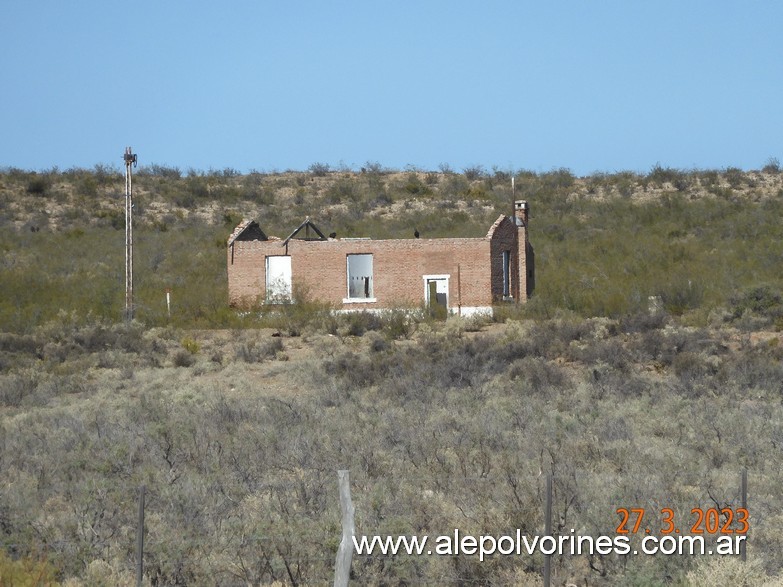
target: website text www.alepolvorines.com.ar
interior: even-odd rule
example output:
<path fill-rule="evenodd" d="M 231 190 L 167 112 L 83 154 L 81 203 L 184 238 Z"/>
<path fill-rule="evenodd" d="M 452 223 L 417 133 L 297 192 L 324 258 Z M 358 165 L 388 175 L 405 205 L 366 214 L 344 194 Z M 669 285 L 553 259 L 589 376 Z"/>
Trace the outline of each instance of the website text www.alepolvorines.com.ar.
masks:
<path fill-rule="evenodd" d="M 485 557 L 496 555 L 515 556 L 540 554 L 547 555 L 580 555 L 584 554 L 653 555 L 738 555 L 747 535 L 722 535 L 712 538 L 699 535 L 665 535 L 660 537 L 651 535 L 644 536 L 635 545 L 627 535 L 608 536 L 604 535 L 598 537 L 579 535 L 572 529 L 570 534 L 554 536 L 546 535 L 529 537 L 517 529 L 515 533 L 498 536 L 463 534 L 456 528 L 453 533 L 434 537 L 426 535 L 381 535 L 353 537 L 354 552 L 358 555 L 441 555 L 446 556 L 465 555 L 472 556 L 477 554 L 482 562 Z"/>

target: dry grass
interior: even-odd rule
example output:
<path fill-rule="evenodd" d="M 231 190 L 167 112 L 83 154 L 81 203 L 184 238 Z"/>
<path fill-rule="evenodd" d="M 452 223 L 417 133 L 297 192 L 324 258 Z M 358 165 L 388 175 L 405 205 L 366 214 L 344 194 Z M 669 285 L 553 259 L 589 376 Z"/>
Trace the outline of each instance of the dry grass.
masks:
<path fill-rule="evenodd" d="M 149 487 L 147 569 L 154 585 L 328 583 L 339 533 L 334 470 L 350 468 L 359 532 L 396 534 L 464 532 L 541 534 L 543 472 L 555 474 L 557 531 L 599 535 L 615 529 L 615 508 L 736 506 L 738 471 L 747 467 L 753 488 L 752 554 L 762 563 L 745 569 L 745 577 L 773 583 L 780 572 L 781 446 L 783 359 L 779 258 L 780 174 L 657 170 L 645 176 L 630 174 L 575 179 L 565 170 L 519 176 L 517 197 L 532 199 L 540 286 L 535 300 L 523 308 L 503 308 L 494 324 L 454 319 L 445 323 L 359 316 L 339 318 L 314 302 L 263 315 L 240 316 L 225 308 L 225 236 L 240 216 L 261 217 L 268 232 L 283 234 L 314 209 L 341 234 L 406 235 L 411 221 L 433 233 L 484 234 L 487 219 L 508 208 L 511 187 L 501 173 L 388 172 L 371 169 L 365 173 L 197 174 L 142 174 L 138 177 L 141 323 L 117 325 L 120 277 L 110 274 L 122 251 L 115 246 L 119 177 L 96 173 L 1 173 L 0 422 L 3 442 L 0 448 L 0 526 L 6 551 L 27 565 L 47 555 L 38 568 L 72 584 L 125 584 L 132 578 L 136 487 Z M 540 571 L 540 559 L 397 559 L 355 560 L 355 580 L 362 584 L 395 584 L 439 578 L 453 584 L 526 583 Z M 568 557 L 554 561 L 557 576 L 581 584 L 709 584 L 709 577 L 739 578 L 742 568 L 663 557 L 601 558 Z M 161 291 L 175 282 L 175 319 L 163 315 Z M 659 294 L 664 309 L 653 316 L 647 312 L 648 295 Z"/>
<path fill-rule="evenodd" d="M 105 558 L 105 551 L 121 553 L 133 543 L 134 487 L 146 483 L 150 497 L 149 573 L 160 583 L 228 583 L 238 560 L 271 560 L 273 565 L 242 576 L 249 581 L 283 581 L 285 562 L 299 567 L 298 580 L 317 582 L 331 571 L 337 530 L 334 469 L 351 468 L 359 532 L 438 533 L 457 526 L 464 532 L 503 532 L 511 525 L 531 534 L 540 532 L 540 469 L 556 475 L 557 518 L 595 535 L 606 532 L 619 505 L 653 507 L 657 500 L 684 511 L 714 503 L 735 504 L 737 470 L 748 467 L 754 488 L 753 556 L 766 560 L 765 578 L 779 572 L 777 526 L 762 521 L 779 509 L 779 451 L 772 449 L 783 394 L 778 333 L 688 327 L 671 318 L 646 324 L 566 316 L 548 321 L 466 324 L 460 321 L 421 324 L 409 339 L 392 340 L 375 330 L 360 336 L 311 331 L 300 337 L 277 336 L 278 330 L 193 330 L 55 325 L 27 335 L 5 335 L 0 345 L 5 365 L 0 377 L 5 444 L 0 466 L 12 489 L 1 496 L 8 537 L 33 553 L 43 539 L 50 545 L 48 563 L 74 585 L 98 574 L 120 578 L 132 572 L 132 554 Z M 480 566 L 468 557 L 453 567 L 442 561 L 387 560 L 382 567 L 367 561 L 356 561 L 354 570 L 361 583 L 397 581 L 441 575 L 454 582 L 535 574 L 534 562 L 522 573 L 508 558 Z M 580 582 L 652 584 L 665 574 L 684 578 L 691 566 L 654 556 L 623 565 L 606 558 L 603 580 L 578 556 L 556 561 L 557 573 Z M 96 534 L 78 531 L 81 516 L 91 519 Z M 272 544 L 237 540 L 261 532 Z M 193 364 L 177 367 L 175 356 L 187 351 Z M 31 518 L 37 534 L 24 533 Z"/>

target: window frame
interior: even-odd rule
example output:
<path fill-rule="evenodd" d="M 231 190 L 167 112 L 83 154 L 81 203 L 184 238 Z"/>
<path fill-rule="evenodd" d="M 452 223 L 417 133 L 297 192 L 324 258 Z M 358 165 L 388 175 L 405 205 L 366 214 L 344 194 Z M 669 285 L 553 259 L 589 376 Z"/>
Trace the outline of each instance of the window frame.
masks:
<path fill-rule="evenodd" d="M 373 253 L 346 253 L 346 296 L 343 300 L 343 303 L 372 303 L 378 301 L 375 295 L 374 276 L 374 257 Z M 369 276 L 356 276 L 359 277 L 369 277 L 369 282 L 365 282 L 365 286 L 369 285 L 369 290 L 368 295 L 361 297 L 351 297 L 351 258 L 358 258 L 356 257 L 369 258 Z M 358 271 L 361 270 L 357 268 L 354 270 Z"/>

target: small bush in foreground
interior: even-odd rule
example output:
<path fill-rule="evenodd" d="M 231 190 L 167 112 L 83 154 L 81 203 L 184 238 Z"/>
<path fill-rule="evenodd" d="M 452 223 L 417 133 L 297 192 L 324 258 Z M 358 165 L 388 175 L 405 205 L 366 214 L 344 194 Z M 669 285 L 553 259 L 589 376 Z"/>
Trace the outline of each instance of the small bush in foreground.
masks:
<path fill-rule="evenodd" d="M 195 364 L 196 360 L 193 354 L 184 349 L 178 349 L 174 354 L 172 358 L 173 364 L 177 367 L 189 367 Z"/>
<path fill-rule="evenodd" d="M 767 285 L 763 285 L 752 288 L 732 297 L 730 300 L 732 314 L 735 319 L 741 317 L 745 311 L 750 311 L 765 317 L 776 318 L 783 313 L 783 299 L 780 292 Z"/>
<path fill-rule="evenodd" d="M 46 560 L 37 560 L 27 557 L 21 558 L 16 560 L 12 559 L 4 552 L 0 550 L 0 585 L 12 587 L 23 587 L 56 586 L 60 584 L 55 580 L 56 574 L 55 570 Z"/>

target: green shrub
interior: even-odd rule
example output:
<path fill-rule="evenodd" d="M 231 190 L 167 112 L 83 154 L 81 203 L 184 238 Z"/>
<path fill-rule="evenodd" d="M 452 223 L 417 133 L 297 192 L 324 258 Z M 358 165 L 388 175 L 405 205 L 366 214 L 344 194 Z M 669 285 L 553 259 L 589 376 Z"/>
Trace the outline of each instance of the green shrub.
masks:
<path fill-rule="evenodd" d="M 383 315 L 383 333 L 391 340 L 409 339 L 416 331 L 419 323 L 423 317 L 420 311 L 404 308 L 396 308 L 385 311 Z"/>
<path fill-rule="evenodd" d="M 659 164 L 656 164 L 651 170 L 646 177 L 646 181 L 658 187 L 662 187 L 667 183 L 673 185 L 684 180 L 685 179 L 685 175 L 682 171 L 668 167 L 663 167 Z"/>
<path fill-rule="evenodd" d="M 574 174 L 568 169 L 562 167 L 545 173 L 541 175 L 542 187 L 547 190 L 559 191 L 570 188 L 574 185 L 575 179 Z"/>
<path fill-rule="evenodd" d="M 41 586 L 54 587 L 61 584 L 56 581 L 57 573 L 55 568 L 44 559 L 38 560 L 28 557 L 13 559 L 4 551 L 0 551 L 0 583 L 12 587 L 37 587 Z"/>
<path fill-rule="evenodd" d="M 429 186 L 422 182 L 417 173 L 408 173 L 405 182 L 403 185 L 403 190 L 410 195 L 416 195 L 420 196 L 433 194 Z"/>
<path fill-rule="evenodd" d="M 190 337 L 186 337 L 182 339 L 181 344 L 184 350 L 188 351 L 192 356 L 198 353 L 201 347 L 199 343 Z"/>
<path fill-rule="evenodd" d="M 327 190 L 324 197 L 327 203 L 333 204 L 346 203 L 354 203 L 359 201 L 360 195 L 356 183 L 353 181 L 343 179 L 332 184 Z"/>
<path fill-rule="evenodd" d="M 485 177 L 486 173 L 485 169 L 480 165 L 474 165 L 463 169 L 463 173 L 466 179 L 471 182 Z"/>
<path fill-rule="evenodd" d="M 50 181 L 45 176 L 34 175 L 28 183 L 26 189 L 27 193 L 36 196 L 46 196 L 50 188 Z"/>
<path fill-rule="evenodd" d="M 740 188 L 745 183 L 746 177 L 745 173 L 741 169 L 734 167 L 727 167 L 724 172 L 725 177 L 731 188 L 736 189 Z"/>
<path fill-rule="evenodd" d="M 384 325 L 384 320 L 378 313 L 361 311 L 362 312 L 351 312 L 341 317 L 340 322 L 343 322 L 346 334 L 353 336 L 362 336 L 367 332 L 381 330 Z"/>
<path fill-rule="evenodd" d="M 660 296 L 666 310 L 673 315 L 679 316 L 688 311 L 699 307 L 704 299 L 704 289 L 702 285 L 694 280 L 683 277 L 675 277 L 659 290 L 658 295 Z"/>
<path fill-rule="evenodd" d="M 783 298 L 780 291 L 768 285 L 760 285 L 749 289 L 739 294 L 733 295 L 729 301 L 733 318 L 740 318 L 746 311 L 750 311 L 759 315 L 772 318 L 777 318 L 783 314 Z"/>

